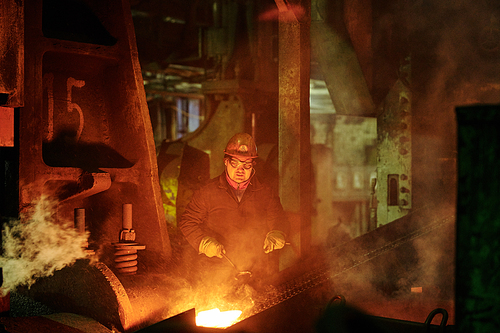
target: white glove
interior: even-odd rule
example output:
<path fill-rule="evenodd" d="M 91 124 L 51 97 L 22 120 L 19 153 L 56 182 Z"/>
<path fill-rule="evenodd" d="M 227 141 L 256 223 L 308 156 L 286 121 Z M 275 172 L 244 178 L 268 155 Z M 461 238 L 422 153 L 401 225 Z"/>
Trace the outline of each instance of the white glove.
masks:
<path fill-rule="evenodd" d="M 199 247 L 199 254 L 203 253 L 204 254 L 208 257 L 213 257 L 215 256 L 221 258 L 223 253 L 225 254 L 226 252 L 223 245 L 219 243 L 216 239 L 208 236 L 205 236 L 201 241 Z"/>
<path fill-rule="evenodd" d="M 277 230 L 273 230 L 269 232 L 268 232 L 264 241 L 264 245 L 263 249 L 266 254 L 271 252 L 271 251 L 280 249 L 284 247 L 285 243 L 285 234 L 281 231 Z"/>

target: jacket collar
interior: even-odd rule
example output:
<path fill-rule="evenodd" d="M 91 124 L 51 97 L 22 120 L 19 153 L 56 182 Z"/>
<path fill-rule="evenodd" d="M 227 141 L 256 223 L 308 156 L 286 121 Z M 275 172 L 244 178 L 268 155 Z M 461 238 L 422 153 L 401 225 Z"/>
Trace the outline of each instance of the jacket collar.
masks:
<path fill-rule="evenodd" d="M 244 182 L 240 183 L 238 183 L 232 180 L 227 173 L 226 171 L 225 174 L 227 183 L 234 189 L 237 190 L 244 190 L 247 188 L 251 181 L 251 177 Z M 253 177 L 253 174 L 252 175 Z"/>

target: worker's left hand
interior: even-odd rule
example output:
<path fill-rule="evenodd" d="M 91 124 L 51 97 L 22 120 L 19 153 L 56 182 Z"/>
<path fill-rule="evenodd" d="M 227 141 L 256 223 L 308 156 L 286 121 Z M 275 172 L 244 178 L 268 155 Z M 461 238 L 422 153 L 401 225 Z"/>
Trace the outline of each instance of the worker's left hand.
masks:
<path fill-rule="evenodd" d="M 264 241 L 264 245 L 263 249 L 266 254 L 271 252 L 271 251 L 280 249 L 284 247 L 285 243 L 285 234 L 281 231 L 277 230 L 273 230 L 269 232 L 268 232 Z"/>

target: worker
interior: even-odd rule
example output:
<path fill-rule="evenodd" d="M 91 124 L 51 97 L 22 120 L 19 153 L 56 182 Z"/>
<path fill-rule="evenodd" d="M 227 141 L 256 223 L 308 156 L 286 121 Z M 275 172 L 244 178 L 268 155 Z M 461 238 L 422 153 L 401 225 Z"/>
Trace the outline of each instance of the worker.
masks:
<path fill-rule="evenodd" d="M 180 229 L 190 245 L 204 258 L 201 266 L 205 271 L 209 269 L 212 279 L 219 272 L 225 272 L 221 276 L 221 281 L 239 272 L 250 272 L 254 281 L 263 279 L 276 271 L 270 266 L 269 254 L 284 247 L 286 243 L 287 220 L 276 191 L 266 184 L 260 182 L 256 176 L 254 167 L 258 156 L 256 145 L 251 135 L 244 133 L 237 133 L 229 140 L 224 151 L 224 172 L 209 181 L 194 193 L 179 222 Z"/>

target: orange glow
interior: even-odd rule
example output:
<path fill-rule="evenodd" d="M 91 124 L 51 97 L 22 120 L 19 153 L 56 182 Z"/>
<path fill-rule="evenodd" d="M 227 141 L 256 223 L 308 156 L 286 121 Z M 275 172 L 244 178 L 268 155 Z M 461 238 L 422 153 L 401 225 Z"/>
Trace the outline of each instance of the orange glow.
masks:
<path fill-rule="evenodd" d="M 217 307 L 213 309 L 199 312 L 196 317 L 196 325 L 198 326 L 218 328 L 225 328 L 230 326 L 235 323 L 240 315 L 241 315 L 242 311 L 238 310 L 226 311 L 221 312 Z"/>

